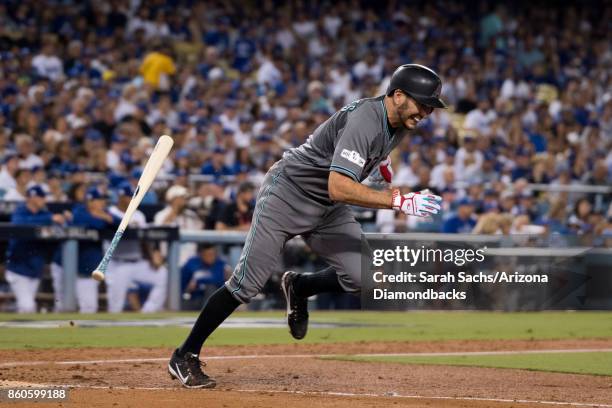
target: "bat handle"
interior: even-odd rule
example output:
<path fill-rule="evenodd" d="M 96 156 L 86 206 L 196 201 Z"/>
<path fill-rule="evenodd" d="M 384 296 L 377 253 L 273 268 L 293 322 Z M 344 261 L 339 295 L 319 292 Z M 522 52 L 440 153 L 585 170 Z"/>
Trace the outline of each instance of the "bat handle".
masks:
<path fill-rule="evenodd" d="M 118 230 L 115 234 L 110 244 L 110 245 L 101 261 L 95 271 L 101 271 L 102 273 L 106 273 L 107 266 L 117 246 L 121 239 L 123 234 L 123 230 Z"/>

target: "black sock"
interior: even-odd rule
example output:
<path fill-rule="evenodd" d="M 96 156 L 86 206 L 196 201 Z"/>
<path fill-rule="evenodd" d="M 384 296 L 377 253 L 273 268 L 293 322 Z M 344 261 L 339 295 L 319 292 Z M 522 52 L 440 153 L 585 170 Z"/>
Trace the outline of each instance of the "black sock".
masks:
<path fill-rule="evenodd" d="M 319 293 L 324 293 L 328 292 L 337 293 L 343 293 L 344 291 L 339 282 L 334 268 L 329 267 L 321 271 L 313 273 L 308 273 L 300 274 L 298 278 L 294 281 L 294 291 L 297 296 L 304 297 L 309 297 Z"/>
<path fill-rule="evenodd" d="M 186 340 L 178 350 L 178 354 L 182 356 L 187 352 L 199 354 L 203 344 L 209 336 L 241 303 L 223 286 L 213 293 L 207 301 Z"/>

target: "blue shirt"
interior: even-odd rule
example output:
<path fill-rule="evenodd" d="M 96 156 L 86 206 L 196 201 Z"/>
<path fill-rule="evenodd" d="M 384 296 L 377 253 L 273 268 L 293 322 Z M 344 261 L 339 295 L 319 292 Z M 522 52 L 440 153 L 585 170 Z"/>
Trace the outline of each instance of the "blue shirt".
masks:
<path fill-rule="evenodd" d="M 224 176 L 228 176 L 234 174 L 232 170 L 227 166 L 223 165 L 219 168 L 215 168 L 210 160 L 202 166 L 201 171 L 201 175 L 211 175 L 215 177 L 215 180 L 218 180 Z"/>
<path fill-rule="evenodd" d="M 469 218 L 466 220 L 461 219 L 459 216 L 455 215 L 450 218 L 444 223 L 442 228 L 442 232 L 447 233 L 471 233 L 477 222 L 471 218 Z"/>
<path fill-rule="evenodd" d="M 78 242 L 78 262 L 77 271 L 80 276 L 88 277 L 93 270 L 97 267 L 103 256 L 102 247 L 102 241 L 84 241 Z M 93 216 L 88 210 L 86 206 L 82 204 L 77 204 L 73 209 L 73 218 L 72 225 L 90 229 L 103 230 L 109 228 L 117 227 L 121 220 L 119 217 L 113 216 L 113 223 L 108 223 L 104 220 Z"/>
<path fill-rule="evenodd" d="M 206 263 L 198 256 L 194 256 L 185 263 L 181 269 L 181 285 L 183 293 L 192 279 L 196 279 L 196 292 L 202 292 L 207 285 L 213 285 L 219 287 L 223 285 L 225 280 L 224 271 L 225 273 L 226 263 L 218 257 L 212 265 Z"/>
<path fill-rule="evenodd" d="M 513 169 L 511 173 L 512 181 L 515 181 L 520 178 L 528 178 L 531 174 L 531 168 L 525 167 L 517 167 Z"/>
<path fill-rule="evenodd" d="M 41 278 L 50 245 L 41 241 L 14 239 L 10 239 L 7 250 L 7 269 L 17 274 L 34 278 Z M 35 225 L 44 226 L 52 224 L 52 214 L 48 210 L 44 209 L 35 213 L 30 211 L 26 205 L 22 204 L 16 208 L 11 217 L 11 223 L 15 225 Z"/>
<path fill-rule="evenodd" d="M 232 67 L 242 72 L 245 72 L 250 63 L 251 58 L 252 58 L 256 51 L 256 46 L 255 42 L 247 38 L 243 37 L 236 40 L 234 47 L 234 51 L 235 57 Z"/>
<path fill-rule="evenodd" d="M 534 147 L 536 152 L 536 153 L 540 153 L 548 151 L 547 150 L 547 142 L 546 137 L 538 133 L 531 133 L 529 136 L 530 141 Z"/>

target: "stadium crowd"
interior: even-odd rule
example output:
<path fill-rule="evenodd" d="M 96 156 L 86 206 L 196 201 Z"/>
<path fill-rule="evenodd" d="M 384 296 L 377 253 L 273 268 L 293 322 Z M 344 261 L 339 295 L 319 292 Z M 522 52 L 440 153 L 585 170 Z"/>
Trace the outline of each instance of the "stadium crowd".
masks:
<path fill-rule="evenodd" d="M 552 233 L 601 237 L 612 235 L 611 192 L 588 194 L 540 188 L 568 185 L 612 186 L 612 9 L 603 1 L 593 1 L 585 8 L 578 1 L 552 7 L 542 0 L 504 5 L 450 1 L 316 1 L 210 2 L 155 0 L 46 1 L 10 0 L 0 3 L 0 200 L 22 202 L 31 194 L 51 202 L 83 203 L 92 187 L 115 202 L 128 185 L 133 188 L 158 136 L 170 133 L 176 144 L 145 204 L 161 206 L 149 223 L 199 229 L 245 230 L 249 227 L 255 194 L 265 172 L 287 149 L 302 144 L 314 129 L 338 109 L 356 99 L 384 94 L 389 76 L 399 64 L 414 62 L 433 67 L 443 79 L 442 95 L 452 108 L 436 111 L 393 153 L 394 184 L 412 192 L 427 188 L 443 196 L 445 209 L 440 219 L 409 219 L 390 210 L 380 210 L 371 222 L 380 232 L 425 231 L 496 233 Z M 181 251 L 183 267 L 196 253 L 195 245 Z M 70 223 L 74 214 L 65 214 L 53 222 Z"/>

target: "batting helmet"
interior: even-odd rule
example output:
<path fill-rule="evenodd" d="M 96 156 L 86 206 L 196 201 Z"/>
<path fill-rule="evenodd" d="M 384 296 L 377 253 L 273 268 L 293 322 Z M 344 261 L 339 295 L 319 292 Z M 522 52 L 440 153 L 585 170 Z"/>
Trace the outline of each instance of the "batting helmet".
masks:
<path fill-rule="evenodd" d="M 397 68 L 392 75 L 387 91 L 387 95 L 391 96 L 396 89 L 399 89 L 420 103 L 424 105 L 436 108 L 447 108 L 447 104 L 440 98 L 441 84 L 441 80 L 437 74 L 431 69 L 419 64 L 405 64 Z"/>

